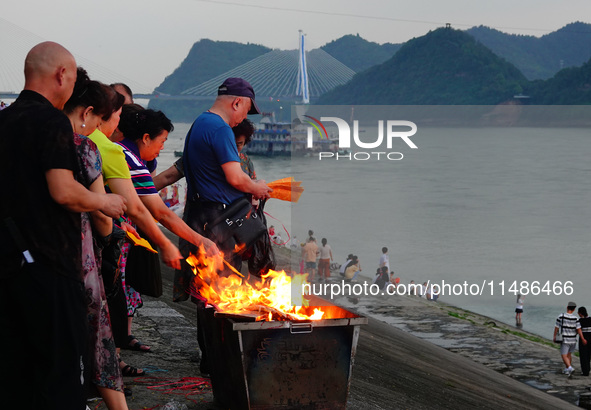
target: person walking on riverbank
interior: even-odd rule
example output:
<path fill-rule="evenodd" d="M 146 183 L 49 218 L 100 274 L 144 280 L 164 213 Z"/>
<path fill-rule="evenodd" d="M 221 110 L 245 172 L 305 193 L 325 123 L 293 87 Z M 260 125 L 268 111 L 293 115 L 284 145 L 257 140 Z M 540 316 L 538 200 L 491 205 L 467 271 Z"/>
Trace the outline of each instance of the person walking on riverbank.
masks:
<path fill-rule="evenodd" d="M 579 352 L 581 368 L 581 374 L 585 376 L 589 376 L 590 371 L 591 351 L 591 343 L 588 342 L 591 341 L 591 319 L 588 315 L 587 311 L 585 307 L 580 307 L 577 312 L 580 317 L 578 321 L 581 327 L 580 332 L 581 330 L 582 335 L 579 339 Z"/>
<path fill-rule="evenodd" d="M 563 373 L 570 375 L 574 372 L 574 368 L 572 366 L 572 354 L 576 347 L 576 336 L 578 332 L 582 339 L 583 337 L 581 330 L 581 326 L 577 318 L 573 313 L 576 307 L 576 303 L 571 301 L 567 305 L 567 311 L 559 316 L 556 320 L 553 337 L 554 344 L 558 342 L 556 338 L 559 333 L 562 335 L 562 339 L 560 349 L 561 356 L 565 366 Z"/>
<path fill-rule="evenodd" d="M 518 294 L 516 300 L 516 310 L 515 308 L 516 316 L 516 326 L 518 327 L 522 326 L 522 317 L 524 302 L 524 296 L 520 294 Z"/>

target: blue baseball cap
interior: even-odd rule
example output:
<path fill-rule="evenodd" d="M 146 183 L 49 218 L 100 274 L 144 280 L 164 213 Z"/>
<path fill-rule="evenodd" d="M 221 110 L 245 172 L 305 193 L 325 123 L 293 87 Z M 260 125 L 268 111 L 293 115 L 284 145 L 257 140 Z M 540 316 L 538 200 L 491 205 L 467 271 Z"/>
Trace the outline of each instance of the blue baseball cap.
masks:
<path fill-rule="evenodd" d="M 223 83 L 218 89 L 218 95 L 230 95 L 237 96 L 246 97 L 250 98 L 252 103 L 251 108 L 248 113 L 249 115 L 256 114 L 261 114 L 255 101 L 255 94 L 253 88 L 245 79 L 239 78 L 231 77 L 233 78 L 227 78 Z"/>

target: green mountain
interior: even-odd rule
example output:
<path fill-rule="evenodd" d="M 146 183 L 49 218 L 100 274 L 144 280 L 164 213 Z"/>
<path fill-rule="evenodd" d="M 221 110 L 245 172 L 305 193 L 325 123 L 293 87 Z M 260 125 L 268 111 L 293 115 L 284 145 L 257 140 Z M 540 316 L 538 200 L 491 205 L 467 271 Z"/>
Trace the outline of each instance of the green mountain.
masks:
<path fill-rule="evenodd" d="M 320 48 L 356 72 L 362 71 L 370 67 L 381 63 L 392 57 L 400 48 L 401 44 L 386 43 L 382 45 L 377 43 L 368 41 L 362 38 L 358 35 L 346 35 L 321 47 Z"/>
<path fill-rule="evenodd" d="M 534 81 L 525 87 L 524 93 L 530 97 L 531 104 L 544 105 L 584 105 L 591 104 L 591 59 L 580 67 L 573 67 L 564 69 L 559 72 L 551 79 L 544 81 Z"/>
<path fill-rule="evenodd" d="M 215 41 L 204 39 L 195 43 L 187 56 L 178 68 L 171 74 L 155 89 L 156 93 L 176 95 L 189 88 L 193 87 L 234 68 L 272 50 L 260 45 Z M 161 110 L 174 121 L 192 121 L 200 113 L 210 108 L 213 98 L 209 101 L 205 100 L 168 100 L 155 98 L 150 100 L 149 108 Z"/>
<path fill-rule="evenodd" d="M 406 42 L 391 59 L 354 76 L 350 82 L 325 94 L 319 99 L 318 104 L 393 104 L 412 105 L 497 104 L 512 98 L 516 94 L 521 93 L 527 81 L 515 66 L 502 59 L 465 32 L 448 28 L 442 28 Z"/>
<path fill-rule="evenodd" d="M 178 94 L 187 89 L 200 84 L 216 76 L 232 69 L 272 50 L 261 45 L 249 44 L 244 44 L 233 42 L 225 42 L 202 39 L 194 44 L 187 56 L 177 69 L 164 80 L 156 89 L 157 92 L 168 94 Z"/>
<path fill-rule="evenodd" d="M 508 34 L 497 30 L 482 26 L 472 28 L 466 31 L 498 55 L 514 64 L 530 80 L 550 78 L 564 67 L 580 66 L 591 58 L 591 24 L 576 22 L 567 25 L 556 31 L 540 37 Z"/>

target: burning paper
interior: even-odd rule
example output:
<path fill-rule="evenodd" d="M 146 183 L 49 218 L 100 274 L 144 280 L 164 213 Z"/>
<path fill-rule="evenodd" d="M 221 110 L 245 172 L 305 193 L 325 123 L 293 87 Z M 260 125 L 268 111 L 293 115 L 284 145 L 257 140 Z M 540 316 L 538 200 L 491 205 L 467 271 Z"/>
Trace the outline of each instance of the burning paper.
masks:
<path fill-rule="evenodd" d="M 251 314 L 258 311 L 257 320 L 318 320 L 323 319 L 324 313 L 321 307 L 309 307 L 309 300 L 303 295 L 298 295 L 298 292 L 292 292 L 292 286 L 301 289 L 307 280 L 307 274 L 294 274 L 290 276 L 284 271 L 277 271 L 271 270 L 260 278 L 252 278 L 245 279 L 233 273 L 227 276 L 218 274 L 223 270 L 224 261 L 222 255 L 210 258 L 200 253 L 200 257 L 191 254 L 186 260 L 192 267 L 195 274 L 194 281 L 194 287 L 198 292 L 200 297 L 204 298 L 220 312 L 234 314 Z"/>

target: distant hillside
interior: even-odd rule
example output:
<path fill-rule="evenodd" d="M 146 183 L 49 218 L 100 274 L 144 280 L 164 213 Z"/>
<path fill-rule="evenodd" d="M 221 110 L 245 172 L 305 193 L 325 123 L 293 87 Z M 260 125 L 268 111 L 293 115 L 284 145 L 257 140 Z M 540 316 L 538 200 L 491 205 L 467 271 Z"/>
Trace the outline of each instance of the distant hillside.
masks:
<path fill-rule="evenodd" d="M 187 56 L 177 69 L 164 80 L 154 91 L 165 94 L 177 95 L 189 88 L 193 87 L 234 68 L 272 50 L 260 45 L 215 41 L 204 39 L 195 43 Z M 203 111 L 210 107 L 212 101 L 163 100 L 152 99 L 149 104 L 149 108 L 161 110 L 167 114 L 173 121 L 190 121 Z"/>
<path fill-rule="evenodd" d="M 544 81 L 535 81 L 525 87 L 524 94 L 529 95 L 531 104 L 546 105 L 584 105 L 591 104 L 591 60 L 590 60 L 582 66 L 563 69 L 551 79 Z"/>
<path fill-rule="evenodd" d="M 494 29 L 482 26 L 472 28 L 466 31 L 498 55 L 514 64 L 530 80 L 550 78 L 564 67 L 580 66 L 591 58 L 591 24 L 576 22 L 567 25 L 556 31 L 541 37 L 507 34 Z"/>
<path fill-rule="evenodd" d="M 381 45 L 377 43 L 368 41 L 362 38 L 358 35 L 346 35 L 321 47 L 326 52 L 356 72 L 362 71 L 370 67 L 384 62 L 392 57 L 402 45 L 389 43 Z"/>
<path fill-rule="evenodd" d="M 197 85 L 231 69 L 270 51 L 271 49 L 260 45 L 250 44 L 244 44 L 233 42 L 224 42 L 204 39 L 195 43 L 187 56 L 177 69 L 162 82 L 155 90 L 161 93 L 172 94 L 177 94 L 189 88 Z"/>
<path fill-rule="evenodd" d="M 465 32 L 448 28 L 441 28 L 409 41 L 389 60 L 356 75 L 352 81 L 323 95 L 317 103 L 322 104 L 434 104 L 497 104 L 507 100 L 520 93 L 527 81 L 517 68 L 496 55 Z"/>

